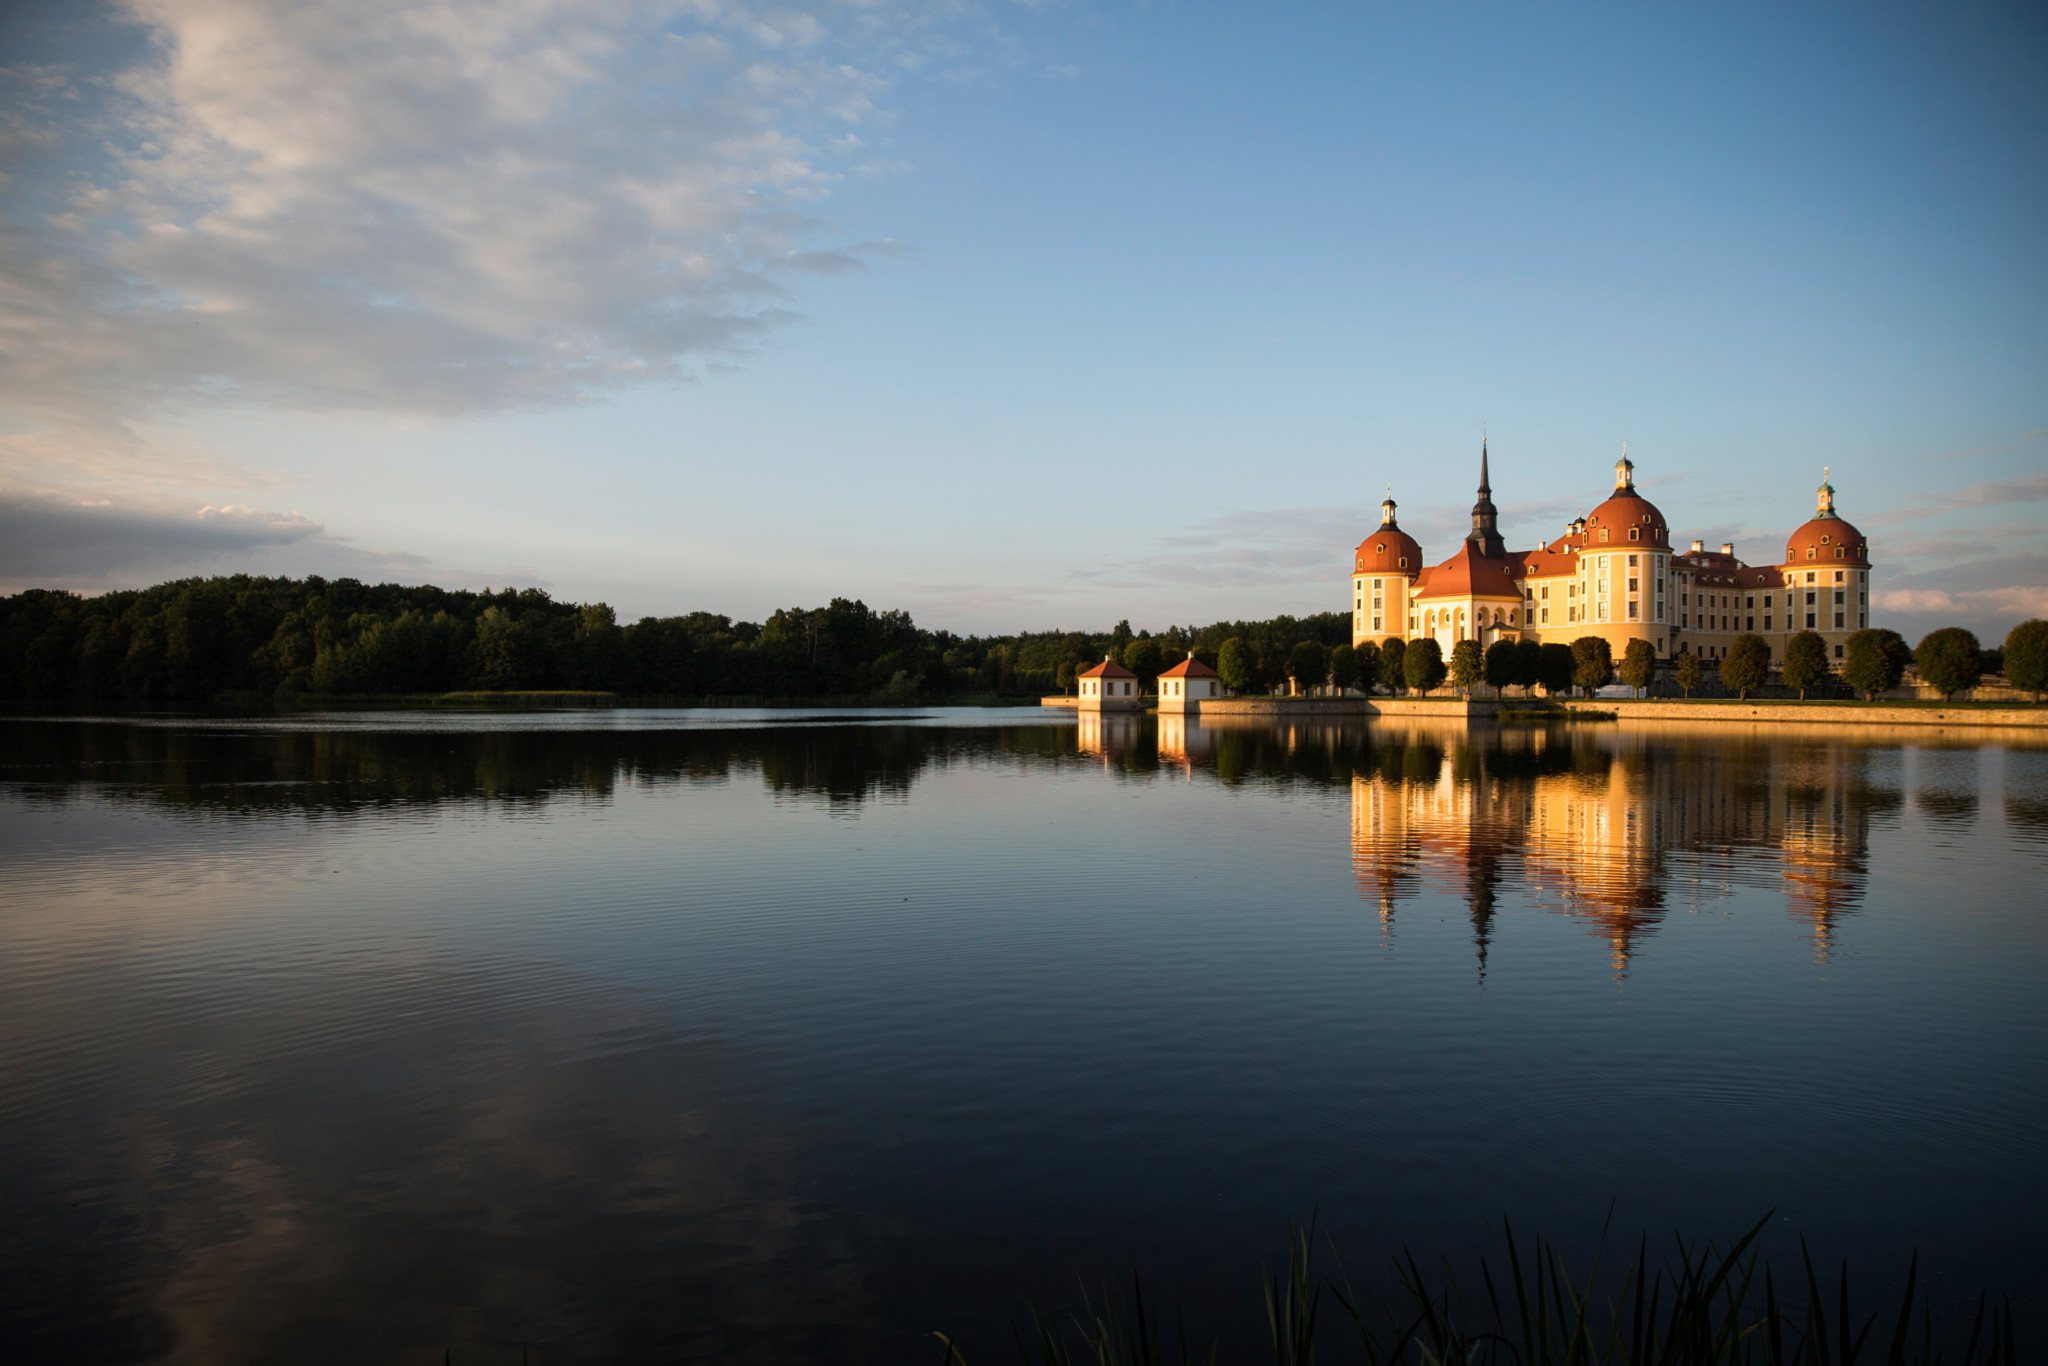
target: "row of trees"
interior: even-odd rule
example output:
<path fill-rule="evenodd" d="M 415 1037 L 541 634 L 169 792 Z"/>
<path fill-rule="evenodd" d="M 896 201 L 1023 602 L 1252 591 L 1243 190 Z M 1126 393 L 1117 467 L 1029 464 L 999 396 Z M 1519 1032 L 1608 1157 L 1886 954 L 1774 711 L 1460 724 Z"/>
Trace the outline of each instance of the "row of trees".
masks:
<path fill-rule="evenodd" d="M 1134 631 L 1126 620 L 1107 632 L 1046 632 L 972 638 L 919 628 L 905 611 L 878 611 L 857 600 L 835 599 L 823 608 L 787 608 L 756 624 L 706 612 L 619 624 L 609 605 L 556 602 L 541 590 L 464 591 L 340 580 L 229 577 L 186 580 L 91 598 L 39 589 L 0 599 L 0 698 L 201 701 L 227 694 L 401 695 L 467 690 L 592 690 L 642 696 L 797 696 L 1025 693 L 1072 689 L 1076 674 L 1112 655 L 1151 686 L 1161 670 L 1194 653 L 1239 694 L 1292 686 L 1430 690 L 1444 685 L 1593 690 L 1618 679 L 1639 690 L 1650 684 L 1657 662 L 1646 643 L 1634 642 L 1617 663 L 1598 637 L 1562 644 L 1461 642 L 1447 660 L 1434 640 L 1352 647 L 1347 613 Z M 1945 693 L 1975 686 L 1986 657 L 1969 631 L 1953 628 L 1932 633 L 1912 652 L 1895 632 L 1871 630 L 1851 636 L 1841 677 L 1865 694 L 1897 686 L 1907 662 Z M 2004 670 L 2014 686 L 2040 693 L 2048 683 L 2048 623 L 2033 620 L 2015 628 L 2004 646 Z M 1769 648 L 1760 637 L 1744 636 L 1719 665 L 1723 684 L 1746 694 L 1769 677 Z M 1795 636 L 1783 662 L 1785 682 L 1809 690 L 1830 677 L 1830 662 L 1818 635 Z M 1689 690 L 1701 681 L 1697 658 L 1681 656 L 1677 681 Z"/>
<path fill-rule="evenodd" d="M 0 698 L 202 702 L 225 695 L 397 695 L 463 691 L 589 690 L 640 696 L 792 697 L 1047 692 L 1109 654 L 1127 655 L 1135 645 L 1156 670 L 1198 648 L 1212 661 L 1226 639 L 1239 639 L 1251 653 L 1246 687 L 1268 687 L 1284 681 L 1290 652 L 1305 641 L 1327 648 L 1348 640 L 1348 614 L 1133 631 L 1126 621 L 1107 632 L 1047 632 L 973 638 L 921 629 L 905 611 L 878 611 L 859 601 L 836 599 L 823 608 L 786 608 L 757 623 L 706 612 L 620 624 L 609 605 L 558 602 L 539 590 L 473 592 L 355 581 L 229 576 L 186 580 L 90 598 L 39 589 L 0 599 Z"/>

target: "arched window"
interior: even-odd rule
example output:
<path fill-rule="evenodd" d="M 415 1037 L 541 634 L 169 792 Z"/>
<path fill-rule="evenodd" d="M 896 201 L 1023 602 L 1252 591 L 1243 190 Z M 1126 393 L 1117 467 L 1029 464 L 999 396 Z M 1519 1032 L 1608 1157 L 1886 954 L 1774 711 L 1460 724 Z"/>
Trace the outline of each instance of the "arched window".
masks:
<path fill-rule="evenodd" d="M 1811 560 L 1816 558 L 1816 549 L 1810 545 L 1807 550 L 1807 558 Z"/>
<path fill-rule="evenodd" d="M 1640 528 L 1630 527 L 1630 541 L 1638 541 L 1640 538 Z"/>
<path fill-rule="evenodd" d="M 1408 567 L 1408 558 L 1404 556 L 1399 558 L 1399 567 L 1404 569 Z"/>

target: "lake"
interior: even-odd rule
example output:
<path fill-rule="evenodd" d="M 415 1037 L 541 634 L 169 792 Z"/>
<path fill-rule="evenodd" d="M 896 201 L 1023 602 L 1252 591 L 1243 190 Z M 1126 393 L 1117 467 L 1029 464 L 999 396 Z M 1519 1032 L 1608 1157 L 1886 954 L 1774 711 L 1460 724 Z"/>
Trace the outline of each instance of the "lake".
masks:
<path fill-rule="evenodd" d="M 2028 1338 L 2047 1328 L 2048 746 L 2041 738 L 1816 729 L 1342 723 L 1234 727 L 1012 711 L 623 711 L 0 719 L 0 1311 L 15 1360 L 222 1362 L 735 1360 L 938 1361 L 934 1328 L 960 1336 L 973 1363 L 1015 1360 L 1006 1321 L 1141 1269 L 1149 1292 L 1231 1347 L 1263 1343 L 1258 1274 L 1282 1257 L 1287 1220 L 1314 1217 L 1362 1284 L 1402 1245 L 1469 1271 L 1507 1218 L 1588 1258 L 1612 1210 L 1614 1240 L 1732 1237 L 1771 1210 L 1770 1255 L 1849 1258 L 1872 1309 L 1916 1248 L 1938 1312 L 2009 1292 Z"/>

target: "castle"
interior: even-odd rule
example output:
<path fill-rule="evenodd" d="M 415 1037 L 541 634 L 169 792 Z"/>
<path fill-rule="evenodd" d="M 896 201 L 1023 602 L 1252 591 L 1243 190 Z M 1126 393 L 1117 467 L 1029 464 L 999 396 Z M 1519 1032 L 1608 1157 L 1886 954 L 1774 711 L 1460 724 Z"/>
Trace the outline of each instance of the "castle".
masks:
<path fill-rule="evenodd" d="M 1618 661 L 1631 640 L 1647 640 L 1661 660 L 1689 652 L 1707 662 L 1721 659 L 1739 634 L 1754 633 L 1766 639 L 1778 664 L 1792 635 L 1809 629 L 1821 635 L 1833 660 L 1842 660 L 1849 635 L 1869 625 L 1869 560 L 1865 536 L 1834 511 L 1834 490 L 1823 475 L 1815 514 L 1788 537 L 1783 564 L 1751 568 L 1736 558 L 1732 543 L 1710 552 L 1696 539 L 1686 552 L 1672 551 L 1665 515 L 1637 491 L 1626 449 L 1616 465 L 1614 491 L 1591 514 L 1571 521 L 1562 537 L 1532 550 L 1508 550 L 1497 528 L 1497 509 L 1492 502 L 1485 442 L 1470 532 L 1450 559 L 1427 567 L 1420 545 L 1398 526 L 1393 497 L 1382 503 L 1382 525 L 1355 549 L 1353 643 L 1436 639 L 1447 658 L 1459 641 L 1532 640 L 1567 643 L 1584 636 L 1602 636 Z"/>

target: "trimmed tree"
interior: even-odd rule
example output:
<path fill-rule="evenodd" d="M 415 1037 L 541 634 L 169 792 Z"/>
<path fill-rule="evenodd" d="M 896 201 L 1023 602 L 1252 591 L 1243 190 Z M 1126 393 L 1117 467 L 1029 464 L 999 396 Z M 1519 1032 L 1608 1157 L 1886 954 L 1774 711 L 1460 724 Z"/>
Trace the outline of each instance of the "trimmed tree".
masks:
<path fill-rule="evenodd" d="M 1426 693 L 1442 685 L 1447 673 L 1440 645 L 1434 638 L 1426 637 L 1409 645 L 1404 654 L 1403 663 L 1405 681 L 1408 687 Z"/>
<path fill-rule="evenodd" d="M 1520 643 L 1503 639 L 1495 642 L 1486 652 L 1484 660 L 1484 682 L 1494 689 L 1496 697 L 1500 696 L 1502 688 L 1523 682 Z"/>
<path fill-rule="evenodd" d="M 1586 690 L 1589 696 L 1612 681 L 1614 671 L 1611 647 L 1602 636 L 1582 636 L 1572 642 L 1570 648 L 1573 659 L 1572 685 Z"/>
<path fill-rule="evenodd" d="M 1252 687 L 1255 680 L 1256 661 L 1249 646 L 1240 637 L 1231 637 L 1224 642 L 1218 653 L 1217 670 L 1225 686 L 1233 692 L 1244 693 Z"/>
<path fill-rule="evenodd" d="M 1622 682 L 1633 690 L 1636 696 L 1640 697 L 1653 680 L 1656 661 L 1655 650 L 1648 640 L 1632 639 L 1626 647 L 1619 671 Z"/>
<path fill-rule="evenodd" d="M 1973 633 L 1963 628 L 1951 627 L 1937 630 L 1925 637 L 1914 652 L 1915 665 L 1922 679 L 1951 699 L 1956 692 L 1974 687 L 1982 675 L 1982 662 L 1979 642 Z"/>
<path fill-rule="evenodd" d="M 1372 641 L 1366 641 L 1355 647 L 1354 656 L 1355 662 L 1354 671 L 1356 684 L 1369 694 L 1381 677 L 1380 651 Z"/>
<path fill-rule="evenodd" d="M 1813 631 L 1802 631 L 1791 638 L 1787 645 L 1783 669 L 1785 685 L 1799 689 L 1801 701 L 1805 700 L 1809 690 L 1819 686 L 1829 678 L 1830 668 L 1825 640 Z"/>
<path fill-rule="evenodd" d="M 1542 683 L 1543 677 L 1542 660 L 1544 647 L 1534 639 L 1524 638 L 1516 644 L 1517 675 L 1513 681 L 1527 692 Z"/>
<path fill-rule="evenodd" d="M 1771 656 L 1769 644 L 1760 635 L 1745 633 L 1735 639 L 1721 663 L 1720 674 L 1724 685 L 1737 690 L 1739 698 L 1745 700 L 1749 691 L 1763 685 L 1768 680 Z"/>
<path fill-rule="evenodd" d="M 1899 686 L 1907 664 L 1911 662 L 1912 652 L 1898 633 L 1884 628 L 1866 628 L 1853 633 L 1847 641 L 1843 675 L 1846 682 L 1869 700 L 1874 700 L 1877 694 Z"/>
<path fill-rule="evenodd" d="M 1702 681 L 1702 670 L 1699 659 L 1694 653 L 1686 652 L 1678 656 L 1675 669 L 1675 680 L 1683 691 L 1687 699 Z"/>
<path fill-rule="evenodd" d="M 1318 641 L 1307 640 L 1297 643 L 1288 655 L 1288 672 L 1298 689 L 1312 690 L 1327 682 L 1329 673 L 1329 653 Z"/>
<path fill-rule="evenodd" d="M 1330 650 L 1328 669 L 1330 683 L 1341 691 L 1353 687 L 1357 681 L 1359 668 L 1356 649 L 1348 643 L 1341 643 Z"/>
<path fill-rule="evenodd" d="M 1547 695 L 1554 697 L 1565 693 L 1571 688 L 1575 666 L 1575 657 L 1571 646 L 1559 641 L 1540 644 L 1540 666 L 1539 681 Z"/>
<path fill-rule="evenodd" d="M 1389 638 L 1379 649 L 1379 675 L 1381 683 L 1392 693 L 1399 694 L 1406 688 L 1405 656 L 1407 651 L 1406 643 L 1401 638 Z"/>
<path fill-rule="evenodd" d="M 2004 645 L 2004 670 L 2008 683 L 2014 688 L 2034 693 L 2038 703 L 2048 688 L 2048 621 L 2035 619 L 2018 624 L 2009 634 Z"/>
<path fill-rule="evenodd" d="M 1457 642 L 1454 646 L 1450 663 L 1450 677 L 1455 687 L 1469 689 L 1479 683 L 1483 676 L 1483 663 L 1479 643 L 1471 638 Z"/>

